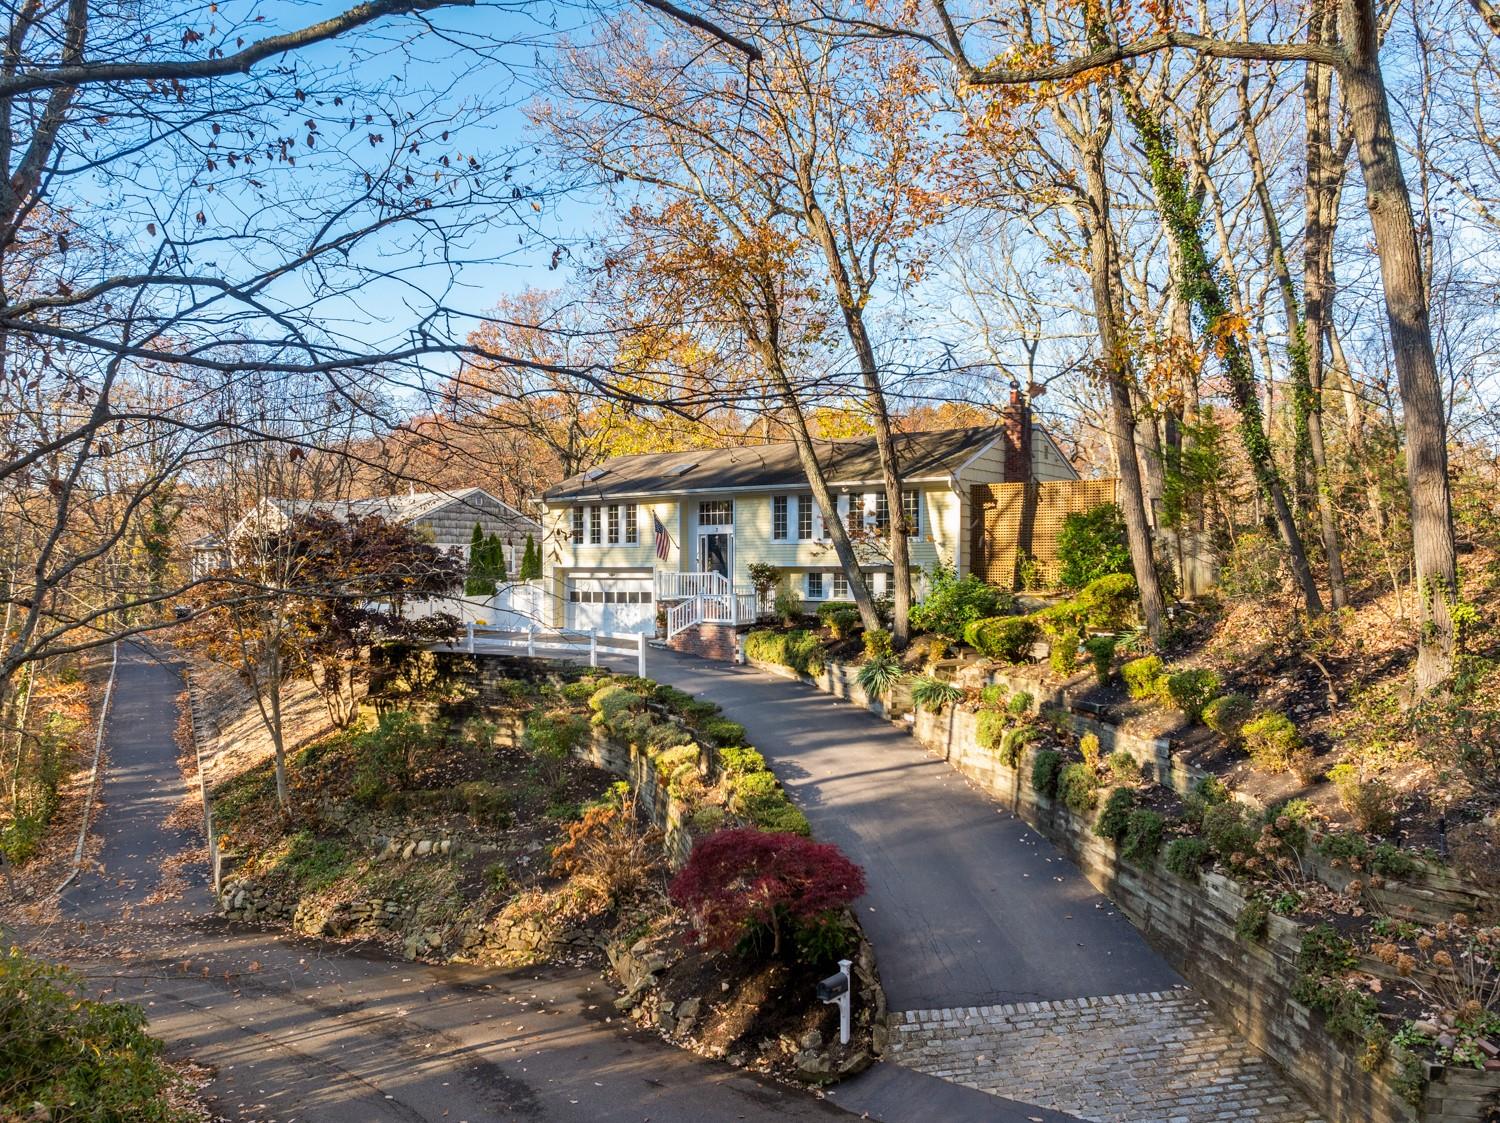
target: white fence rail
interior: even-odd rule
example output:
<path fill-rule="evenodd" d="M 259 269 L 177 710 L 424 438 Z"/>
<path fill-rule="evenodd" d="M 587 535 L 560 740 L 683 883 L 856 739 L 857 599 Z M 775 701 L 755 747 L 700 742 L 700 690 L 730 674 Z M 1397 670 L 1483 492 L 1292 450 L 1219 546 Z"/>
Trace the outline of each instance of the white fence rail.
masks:
<path fill-rule="evenodd" d="M 456 644 L 433 645 L 432 650 L 475 654 L 492 653 L 547 658 L 586 659 L 590 666 L 598 666 L 600 655 L 635 656 L 639 675 L 645 676 L 647 635 L 635 633 L 609 633 L 594 631 L 540 630 L 535 628 L 523 630 L 481 626 L 471 623 L 466 625 L 464 634 Z"/>

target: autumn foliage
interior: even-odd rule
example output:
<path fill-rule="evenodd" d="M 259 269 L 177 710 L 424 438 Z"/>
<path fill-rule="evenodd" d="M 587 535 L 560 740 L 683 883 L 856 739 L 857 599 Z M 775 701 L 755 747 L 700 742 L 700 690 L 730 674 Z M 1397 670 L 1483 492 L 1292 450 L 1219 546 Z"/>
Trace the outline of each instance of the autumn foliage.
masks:
<path fill-rule="evenodd" d="M 866 886 L 864 873 L 835 846 L 788 833 L 770 833 L 748 828 L 721 830 L 697 843 L 686 865 L 669 886 L 671 901 L 692 913 L 696 934 L 710 946 L 729 949 L 760 932 L 770 932 L 772 955 L 780 953 L 784 937 L 826 923 L 829 917 L 864 893 Z"/>

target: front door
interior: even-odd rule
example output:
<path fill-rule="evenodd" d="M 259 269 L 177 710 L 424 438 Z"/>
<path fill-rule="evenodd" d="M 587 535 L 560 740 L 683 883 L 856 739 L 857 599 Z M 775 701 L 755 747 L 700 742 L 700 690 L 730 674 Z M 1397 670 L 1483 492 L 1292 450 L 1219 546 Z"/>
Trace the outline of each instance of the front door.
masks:
<path fill-rule="evenodd" d="M 732 572 L 733 533 L 721 531 L 706 531 L 699 534 L 699 572 L 714 572 L 730 580 Z"/>

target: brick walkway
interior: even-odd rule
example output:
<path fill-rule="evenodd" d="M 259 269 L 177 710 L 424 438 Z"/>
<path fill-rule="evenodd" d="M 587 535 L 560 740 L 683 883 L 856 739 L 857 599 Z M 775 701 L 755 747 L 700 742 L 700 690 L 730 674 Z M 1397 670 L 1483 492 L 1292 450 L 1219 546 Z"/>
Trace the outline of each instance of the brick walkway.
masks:
<path fill-rule="evenodd" d="M 1184 989 L 1169 991 L 892 1014 L 890 1060 L 925 1073 L 1005 1097 L 1040 1105 L 1101 1123 L 1200 1123 L 1251 1120 L 1261 1123 L 1309 1123 L 1318 1117 L 1273 1068 L 1216 1022 L 1206 1004 Z"/>

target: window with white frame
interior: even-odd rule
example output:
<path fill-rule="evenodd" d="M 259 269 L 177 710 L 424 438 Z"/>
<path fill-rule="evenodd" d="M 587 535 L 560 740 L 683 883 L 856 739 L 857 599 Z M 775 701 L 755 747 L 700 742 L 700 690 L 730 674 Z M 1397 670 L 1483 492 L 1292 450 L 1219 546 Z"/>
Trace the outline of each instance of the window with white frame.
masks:
<path fill-rule="evenodd" d="M 814 506 L 812 497 L 808 495 L 797 496 L 797 536 L 799 540 L 804 541 L 812 540 L 814 536 L 813 511 Z"/>
<path fill-rule="evenodd" d="M 837 571 L 832 576 L 832 598 L 836 600 L 849 599 L 849 586 L 847 576 L 843 571 Z"/>
<path fill-rule="evenodd" d="M 709 526 L 733 526 L 733 500 L 724 500 L 700 501 L 698 520 L 700 527 Z"/>
<path fill-rule="evenodd" d="M 582 544 L 584 540 L 585 508 L 581 506 L 574 506 L 571 510 L 571 516 L 572 526 L 571 539 L 574 544 Z"/>
<path fill-rule="evenodd" d="M 596 505 L 589 508 L 588 532 L 588 540 L 590 545 L 600 545 L 602 537 L 602 512 L 601 507 Z"/>
<path fill-rule="evenodd" d="M 861 494 L 843 495 L 840 500 L 845 509 L 844 513 L 847 527 L 851 534 L 857 535 L 863 531 L 865 520 L 864 498 Z"/>
<path fill-rule="evenodd" d="M 825 598 L 824 574 L 820 572 L 808 572 L 805 579 L 806 599 L 813 600 L 820 600 Z"/>
<path fill-rule="evenodd" d="M 607 507 L 607 540 L 609 544 L 616 545 L 620 543 L 621 526 L 620 517 L 620 508 L 618 504 L 612 504 Z"/>
<path fill-rule="evenodd" d="M 903 514 L 907 527 L 908 534 L 913 537 L 920 537 L 921 531 L 921 501 L 920 492 L 913 490 L 902 492 L 902 506 Z"/>
<path fill-rule="evenodd" d="M 882 491 L 874 494 L 874 524 L 876 529 L 883 534 L 890 531 L 890 511 L 887 493 Z"/>
<path fill-rule="evenodd" d="M 639 541 L 639 536 L 637 516 L 637 505 L 629 504 L 624 506 L 624 542 L 629 545 L 636 545 Z"/>
<path fill-rule="evenodd" d="M 772 540 L 777 541 L 787 541 L 789 537 L 789 496 L 772 496 Z"/>

